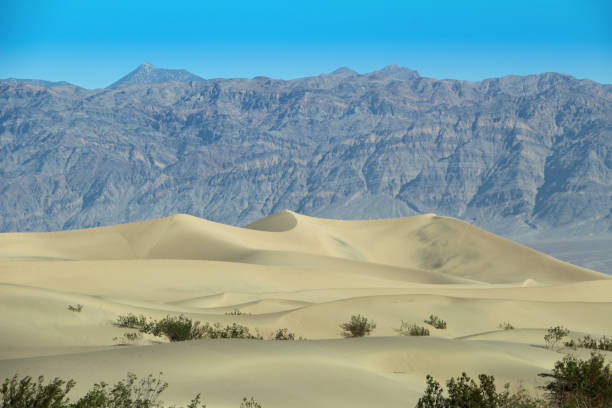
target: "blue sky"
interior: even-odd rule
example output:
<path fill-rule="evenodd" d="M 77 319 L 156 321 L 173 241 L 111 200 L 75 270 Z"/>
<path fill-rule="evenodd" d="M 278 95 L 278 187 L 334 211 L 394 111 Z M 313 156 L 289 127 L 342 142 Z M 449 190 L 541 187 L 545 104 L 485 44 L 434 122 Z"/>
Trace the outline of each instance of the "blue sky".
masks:
<path fill-rule="evenodd" d="M 423 76 L 475 80 L 509 74 L 526 74 L 554 71 L 612 84 L 612 0 L 553 1 L 524 0 L 504 1 L 312 1 L 302 2 L 280 1 L 190 1 L 0 0 L 0 78 L 13 77 L 68 81 L 89 88 L 104 87 L 146 61 L 163 68 L 184 68 L 205 78 L 267 76 L 286 79 L 330 72 L 341 66 L 347 66 L 361 73 L 369 72 L 390 64 L 397 64 L 418 70 Z"/>

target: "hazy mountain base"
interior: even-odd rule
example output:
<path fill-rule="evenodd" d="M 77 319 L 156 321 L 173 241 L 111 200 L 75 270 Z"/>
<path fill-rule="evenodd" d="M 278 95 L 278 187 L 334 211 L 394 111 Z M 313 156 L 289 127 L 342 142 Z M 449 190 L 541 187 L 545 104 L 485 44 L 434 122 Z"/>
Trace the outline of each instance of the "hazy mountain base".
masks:
<path fill-rule="evenodd" d="M 558 259 L 577 265 L 612 275 L 612 235 L 605 235 L 603 236 L 564 238 L 561 236 L 547 238 L 543 237 L 538 238 L 534 237 L 519 237 L 517 241 L 536 250 L 550 255 Z"/>

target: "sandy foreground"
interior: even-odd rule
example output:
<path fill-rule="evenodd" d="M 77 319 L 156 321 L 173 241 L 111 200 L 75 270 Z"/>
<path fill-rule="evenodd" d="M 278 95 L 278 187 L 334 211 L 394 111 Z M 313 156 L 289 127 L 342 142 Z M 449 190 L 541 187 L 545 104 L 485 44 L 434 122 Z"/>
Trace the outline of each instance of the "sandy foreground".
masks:
<path fill-rule="evenodd" d="M 243 396 L 253 396 L 265 407 L 412 407 L 425 388 L 425 374 L 432 374 L 441 382 L 464 371 L 473 376 L 482 373 L 494 374 L 500 386 L 507 381 L 532 389 L 545 382 L 536 374 L 546 372 L 569 351 L 587 357 L 589 351 L 545 350 L 543 337 L 548 326 L 562 325 L 571 329 L 573 335 L 612 335 L 612 279 L 607 275 L 568 264 L 455 219 L 428 215 L 407 218 L 363 221 L 320 220 L 284 210 L 241 229 L 185 215 L 108 227 L 52 233 L 0 233 L 0 379 L 16 374 L 77 379 L 73 398 L 101 380 L 113 383 L 132 371 L 140 376 L 161 371 L 169 386 L 162 399 L 168 403 L 184 404 L 200 391 L 209 407 L 238 407 Z M 113 326 L 116 317 L 127 313 L 144 314 L 155 318 L 183 314 L 203 322 L 240 323 L 270 338 L 277 328 L 287 328 L 305 341 L 207 340 L 177 343 L 147 335 L 135 345 L 121 346 L 113 339 L 133 330 Z M 376 321 L 377 329 L 368 338 L 344 339 L 338 326 L 358 313 Z M 431 337 L 401 336 L 398 331 L 402 320 L 424 326 L 423 320 L 433 313 L 449 322 L 446 331 L 430 328 Z M 81 313 L 67 311 L 68 305 L 84 304 Z M 508 321 L 517 329 L 504 331 L 497 326 Z M 238 308 L 243 314 L 235 316 L 225 314 Z"/>

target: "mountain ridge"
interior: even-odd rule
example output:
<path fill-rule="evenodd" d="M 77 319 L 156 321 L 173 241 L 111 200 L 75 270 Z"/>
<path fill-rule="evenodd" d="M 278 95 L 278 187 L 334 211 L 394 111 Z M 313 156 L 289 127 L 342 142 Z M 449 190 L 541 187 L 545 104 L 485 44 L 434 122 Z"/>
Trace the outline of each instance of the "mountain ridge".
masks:
<path fill-rule="evenodd" d="M 175 69 L 157 68 L 150 63 L 144 62 L 132 71 L 104 88 L 85 88 L 67 81 L 52 81 L 36 78 L 0 78 L 0 82 L 17 83 L 27 83 L 47 87 L 66 85 L 88 90 L 105 89 L 114 89 L 120 86 L 169 82 L 175 81 L 180 82 L 187 82 L 191 81 L 202 82 L 210 80 L 220 80 L 229 78 L 221 78 L 205 79 L 184 69 Z M 612 84 L 602 83 L 586 78 L 577 78 L 568 74 L 552 71 L 525 75 L 509 74 L 498 77 L 491 77 L 478 80 L 464 80 L 456 78 L 441 78 L 421 77 L 418 71 L 395 64 L 390 64 L 380 69 L 362 74 L 346 66 L 340 67 L 328 74 L 324 73 L 316 76 L 288 79 L 277 79 L 264 76 L 256 76 L 249 79 L 264 78 L 284 82 L 302 80 L 308 78 L 316 78 L 327 75 L 331 76 L 348 77 L 361 75 L 366 76 L 386 76 L 406 80 L 422 78 L 441 81 L 453 81 L 469 83 L 477 83 L 498 80 L 549 76 L 556 76 L 581 81 L 589 81 L 607 87 L 612 87 Z M 136 75 L 136 78 L 131 78 L 132 74 Z M 151 78 L 146 77 L 151 74 Z"/>

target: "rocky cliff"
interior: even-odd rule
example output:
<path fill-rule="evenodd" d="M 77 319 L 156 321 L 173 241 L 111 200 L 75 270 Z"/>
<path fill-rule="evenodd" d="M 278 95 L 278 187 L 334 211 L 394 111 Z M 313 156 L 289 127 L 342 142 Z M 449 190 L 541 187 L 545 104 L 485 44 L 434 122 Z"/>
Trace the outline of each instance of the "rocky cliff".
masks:
<path fill-rule="evenodd" d="M 0 231 L 41 231 L 96 226 L 182 213 L 240 225 L 285 208 L 312 215 L 342 218 L 367 218 L 401 216 L 430 212 L 458 217 L 502 234 L 559 229 L 586 233 L 612 230 L 612 86 L 555 73 L 497 78 L 476 82 L 424 78 L 410 69 L 392 66 L 362 76 L 346 67 L 320 76 L 287 81 L 268 78 L 195 80 L 189 74 L 166 83 L 140 75 L 106 89 L 88 90 L 62 82 L 47 86 L 41 82 L 0 81 Z"/>

